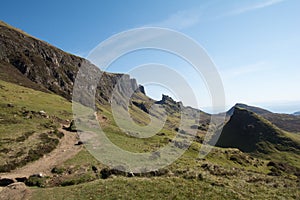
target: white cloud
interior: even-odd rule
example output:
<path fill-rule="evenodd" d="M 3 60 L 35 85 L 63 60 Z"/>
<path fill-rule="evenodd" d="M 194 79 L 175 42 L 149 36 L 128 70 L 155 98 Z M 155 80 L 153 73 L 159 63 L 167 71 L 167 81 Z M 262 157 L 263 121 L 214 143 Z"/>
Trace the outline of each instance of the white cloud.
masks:
<path fill-rule="evenodd" d="M 184 11 L 179 11 L 169 16 L 165 19 L 159 22 L 154 23 L 146 25 L 147 26 L 153 26 L 158 27 L 169 28 L 179 30 L 185 29 L 193 26 L 199 23 L 200 21 L 200 13 L 192 10 L 182 10 Z"/>
<path fill-rule="evenodd" d="M 260 9 L 274 5 L 284 1 L 285 0 L 263 0 L 265 1 L 260 1 L 254 4 L 253 4 L 243 7 L 236 9 L 228 13 L 228 15 L 237 15 L 251 11 Z"/>

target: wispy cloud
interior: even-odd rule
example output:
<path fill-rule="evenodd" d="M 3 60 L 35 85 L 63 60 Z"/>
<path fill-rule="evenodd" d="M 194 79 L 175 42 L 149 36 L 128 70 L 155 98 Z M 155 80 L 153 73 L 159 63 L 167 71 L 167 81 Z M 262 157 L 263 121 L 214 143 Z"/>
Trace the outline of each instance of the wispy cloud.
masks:
<path fill-rule="evenodd" d="M 267 7 L 283 2 L 285 0 L 263 0 L 265 1 L 260 1 L 256 3 L 239 8 L 229 12 L 229 13 L 226 14 L 228 15 L 237 15 L 251 11 L 261 9 Z"/>
<path fill-rule="evenodd" d="M 256 10 L 266 8 L 285 1 L 286 0 L 261 0 L 259 1 L 255 1 L 243 6 L 241 5 L 237 8 L 232 8 L 232 10 L 228 11 L 223 10 L 223 14 L 219 15 L 220 10 L 214 8 L 217 6 L 213 3 L 208 4 L 201 7 L 183 10 L 177 12 L 170 15 L 166 18 L 160 21 L 145 25 L 146 26 L 154 26 L 174 29 L 177 30 L 181 30 L 189 28 L 199 24 L 200 22 L 210 20 L 215 20 L 227 16 L 237 15 Z"/>
<path fill-rule="evenodd" d="M 256 63 L 242 66 L 241 67 L 237 67 L 225 70 L 220 72 L 222 77 L 226 79 L 229 79 L 242 76 L 264 71 L 270 69 L 270 65 L 266 62 L 265 61 L 261 61 Z"/>
<path fill-rule="evenodd" d="M 165 19 L 161 21 L 153 23 L 144 26 L 152 26 L 168 28 L 179 30 L 189 28 L 199 23 L 200 21 L 200 12 L 197 12 L 193 10 L 182 10 L 170 15 Z"/>
<path fill-rule="evenodd" d="M 169 37 L 165 35 L 171 33 L 164 33 L 166 32 L 155 30 L 157 29 L 149 30 L 145 31 L 142 27 L 138 29 L 136 29 L 123 32 L 120 34 L 115 35 L 107 40 L 101 43 L 95 48 L 91 51 L 87 58 L 89 60 L 94 64 L 104 70 L 116 59 L 123 55 L 124 55 L 134 50 L 145 48 L 152 46 L 155 41 L 164 39 L 164 37 Z"/>

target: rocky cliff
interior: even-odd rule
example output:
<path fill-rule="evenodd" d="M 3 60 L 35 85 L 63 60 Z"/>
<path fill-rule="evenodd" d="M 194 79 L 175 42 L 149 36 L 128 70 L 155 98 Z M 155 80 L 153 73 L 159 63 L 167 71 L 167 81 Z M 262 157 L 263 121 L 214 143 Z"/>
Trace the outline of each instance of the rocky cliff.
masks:
<path fill-rule="evenodd" d="M 0 78 L 12 82 L 36 89 L 53 92 L 71 100 L 74 82 L 77 74 L 82 65 L 88 66 L 89 69 L 93 69 L 87 74 L 89 75 L 88 79 L 94 79 L 96 75 L 102 75 L 97 86 L 96 99 L 103 103 L 109 101 L 113 88 L 123 74 L 103 73 L 95 66 L 88 61 L 77 56 L 69 54 L 47 43 L 37 39 L 21 31 L 2 22 L 0 22 Z M 141 88 L 141 92 L 144 93 L 143 87 L 138 87 L 136 80 L 132 79 L 126 74 L 123 80 L 122 90 L 136 90 L 138 93 Z"/>

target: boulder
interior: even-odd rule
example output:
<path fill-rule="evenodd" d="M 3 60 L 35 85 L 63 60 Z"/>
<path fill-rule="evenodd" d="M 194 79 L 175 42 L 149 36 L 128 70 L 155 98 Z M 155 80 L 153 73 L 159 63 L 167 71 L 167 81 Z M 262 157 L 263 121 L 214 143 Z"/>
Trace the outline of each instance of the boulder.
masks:
<path fill-rule="evenodd" d="M 14 106 L 14 104 L 10 103 L 9 104 L 8 102 L 7 107 L 13 108 Z"/>
<path fill-rule="evenodd" d="M 30 191 L 29 191 L 24 183 L 19 182 L 17 183 L 13 183 L 5 187 L 4 187 L 2 191 L 0 191 L 0 199 L 3 200 L 18 200 L 29 199 L 30 195 Z"/>
<path fill-rule="evenodd" d="M 74 145 L 79 146 L 85 144 L 81 141 L 79 141 Z"/>
<path fill-rule="evenodd" d="M 17 182 L 26 182 L 27 178 L 28 177 L 19 177 L 15 178 Z"/>
<path fill-rule="evenodd" d="M 93 165 L 92 168 L 92 170 L 95 172 L 93 173 L 98 173 L 98 168 L 97 167 Z"/>
<path fill-rule="evenodd" d="M 69 126 L 70 127 L 66 127 L 65 130 L 72 132 L 77 132 L 77 129 L 75 125 L 75 121 L 73 120 L 72 120 Z"/>
<path fill-rule="evenodd" d="M 111 170 L 107 168 L 105 168 L 100 171 L 101 177 L 102 179 L 106 179 L 112 175 Z"/>
<path fill-rule="evenodd" d="M 0 186 L 3 187 L 7 186 L 15 182 L 13 179 L 6 178 L 2 178 L 1 180 L 0 178 Z"/>

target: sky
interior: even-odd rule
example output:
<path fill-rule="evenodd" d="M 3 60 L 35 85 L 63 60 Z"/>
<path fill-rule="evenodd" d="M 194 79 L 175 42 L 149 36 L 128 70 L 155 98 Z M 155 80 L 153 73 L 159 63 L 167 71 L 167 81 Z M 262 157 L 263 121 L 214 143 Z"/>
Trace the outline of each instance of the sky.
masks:
<path fill-rule="evenodd" d="M 214 63 L 221 77 L 226 97 L 226 110 L 236 103 L 245 103 L 251 105 L 260 106 L 276 112 L 292 113 L 300 110 L 300 54 L 300 1 L 296 0 L 230 0 L 226 1 L 218 0 L 209 0 L 205 1 L 193 0 L 184 1 L 174 0 L 126 0 L 93 0 L 85 1 L 68 0 L 62 1 L 54 0 L 50 1 L 30 0 L 25 1 L 3 0 L 1 6 L 0 19 L 32 35 L 66 51 L 84 57 L 88 57 L 89 53 L 100 43 L 118 33 L 135 28 L 146 27 L 160 27 L 175 30 L 191 38 L 203 47 Z M 184 104 L 210 111 L 211 103 L 210 95 L 203 79 L 193 73 L 190 65 L 178 57 L 164 52 L 146 50 L 138 52 L 134 52 L 122 57 L 112 64 L 107 70 L 113 72 L 128 73 L 133 67 L 147 63 L 159 63 L 169 66 L 187 79 L 197 98 L 198 105 L 191 103 L 187 100 L 183 100 Z M 166 93 L 180 101 L 171 90 L 157 85 L 146 85 L 146 93 L 155 99 L 160 99 L 161 93 Z"/>

